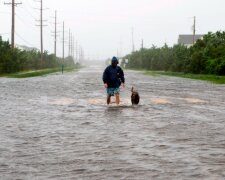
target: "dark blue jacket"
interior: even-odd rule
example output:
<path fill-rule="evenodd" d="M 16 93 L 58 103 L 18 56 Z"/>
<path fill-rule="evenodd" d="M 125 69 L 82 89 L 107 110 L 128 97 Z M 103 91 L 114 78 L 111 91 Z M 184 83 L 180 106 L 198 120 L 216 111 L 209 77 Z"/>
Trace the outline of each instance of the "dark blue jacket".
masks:
<path fill-rule="evenodd" d="M 121 83 L 125 83 L 124 73 L 122 69 L 118 66 L 117 67 L 113 67 L 111 64 L 110 66 L 108 66 L 105 70 L 103 74 L 103 80 L 104 84 L 107 83 L 109 88 L 119 88 L 121 84 Z"/>

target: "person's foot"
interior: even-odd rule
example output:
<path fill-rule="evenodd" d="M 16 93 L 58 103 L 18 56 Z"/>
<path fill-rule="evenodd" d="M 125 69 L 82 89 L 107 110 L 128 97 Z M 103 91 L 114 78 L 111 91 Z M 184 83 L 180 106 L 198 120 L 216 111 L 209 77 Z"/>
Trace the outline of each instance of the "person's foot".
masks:
<path fill-rule="evenodd" d="M 111 96 L 107 96 L 107 105 L 109 105 L 111 101 Z"/>
<path fill-rule="evenodd" d="M 116 101 L 117 107 L 120 103 L 120 98 L 119 94 L 116 94 Z"/>

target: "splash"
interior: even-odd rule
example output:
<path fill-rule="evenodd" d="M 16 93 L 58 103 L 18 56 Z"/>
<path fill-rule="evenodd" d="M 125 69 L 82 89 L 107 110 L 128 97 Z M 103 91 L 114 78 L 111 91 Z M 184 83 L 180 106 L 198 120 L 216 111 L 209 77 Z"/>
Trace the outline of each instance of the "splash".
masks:
<path fill-rule="evenodd" d="M 153 102 L 151 103 L 164 105 L 169 104 L 174 104 L 172 102 L 166 99 L 156 98 L 155 98 L 151 100 Z"/>
<path fill-rule="evenodd" d="M 69 105 L 74 103 L 76 101 L 74 99 L 66 98 L 62 98 L 58 99 L 50 100 L 49 99 L 48 104 L 55 105 Z"/>
<path fill-rule="evenodd" d="M 200 99 L 192 98 L 185 98 L 185 101 L 188 103 L 206 103 L 206 101 Z"/>

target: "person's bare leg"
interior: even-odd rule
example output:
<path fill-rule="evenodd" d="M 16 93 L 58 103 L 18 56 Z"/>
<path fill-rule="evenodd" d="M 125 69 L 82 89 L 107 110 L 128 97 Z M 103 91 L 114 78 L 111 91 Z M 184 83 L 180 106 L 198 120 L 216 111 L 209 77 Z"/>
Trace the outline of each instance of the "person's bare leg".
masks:
<path fill-rule="evenodd" d="M 107 104 L 109 105 L 111 101 L 111 96 L 109 94 L 107 97 Z"/>
<path fill-rule="evenodd" d="M 120 103 L 120 98 L 119 94 L 114 95 L 116 96 L 116 104 L 119 105 Z"/>

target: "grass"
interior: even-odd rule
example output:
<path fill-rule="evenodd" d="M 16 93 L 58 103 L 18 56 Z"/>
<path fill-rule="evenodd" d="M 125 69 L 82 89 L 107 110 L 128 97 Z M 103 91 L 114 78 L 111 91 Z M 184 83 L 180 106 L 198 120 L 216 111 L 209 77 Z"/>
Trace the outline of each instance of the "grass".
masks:
<path fill-rule="evenodd" d="M 217 84 L 225 84 L 225 76 L 212 75 L 198 74 L 190 74 L 175 72 L 171 72 L 155 71 L 147 71 L 143 74 L 151 76 L 162 76 L 160 75 L 169 76 L 173 76 L 177 77 L 193 79 L 207 81 Z"/>
<path fill-rule="evenodd" d="M 16 73 L 5 74 L 1 75 L 1 77 L 16 78 L 29 78 L 33 77 L 42 76 L 53 73 L 60 72 L 63 70 L 60 68 L 52 68 L 50 69 L 35 70 L 31 71 L 24 71 Z M 67 67 L 69 68 L 64 68 L 64 72 L 68 72 L 77 71 L 77 69 L 75 68 Z"/>

